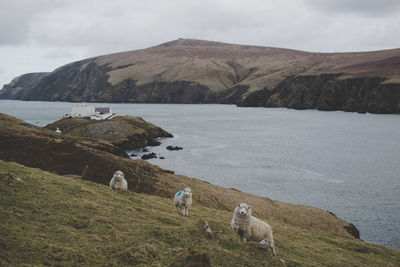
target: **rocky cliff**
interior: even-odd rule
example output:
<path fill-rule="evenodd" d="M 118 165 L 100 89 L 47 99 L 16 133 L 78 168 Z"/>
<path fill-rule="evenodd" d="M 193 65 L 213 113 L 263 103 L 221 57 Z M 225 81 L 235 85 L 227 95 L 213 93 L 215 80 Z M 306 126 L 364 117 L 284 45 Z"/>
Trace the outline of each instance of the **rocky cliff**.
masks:
<path fill-rule="evenodd" d="M 366 78 L 358 78 L 340 79 L 340 75 L 334 74 L 327 74 L 323 75 L 297 76 L 287 78 L 271 91 L 265 89 L 251 93 L 238 103 L 239 106 L 285 107 L 296 109 L 316 109 L 328 111 L 334 110 L 355 111 L 362 113 L 368 112 L 375 113 L 400 113 L 400 85 L 392 83 L 385 83 L 385 79 L 380 77 Z"/>
<path fill-rule="evenodd" d="M 0 92 L 0 98 L 5 99 L 23 99 L 25 94 L 28 94 L 30 90 L 31 90 L 45 77 L 51 73 L 45 72 L 41 73 L 30 73 L 21 75 L 15 78 L 8 84 L 4 85 L 3 89 Z"/>
<path fill-rule="evenodd" d="M 284 107 L 302 109 L 340 110 L 379 113 L 400 113 L 400 49 L 357 53 L 313 53 L 277 48 L 237 45 L 206 41 L 180 39 L 150 48 L 96 57 L 76 62 L 63 66 L 48 74 L 37 74 L 33 82 L 25 82 L 24 75 L 15 79 L 0 91 L 0 98 L 9 99 L 59 101 L 162 103 L 217 103 L 236 104 L 240 106 Z"/>

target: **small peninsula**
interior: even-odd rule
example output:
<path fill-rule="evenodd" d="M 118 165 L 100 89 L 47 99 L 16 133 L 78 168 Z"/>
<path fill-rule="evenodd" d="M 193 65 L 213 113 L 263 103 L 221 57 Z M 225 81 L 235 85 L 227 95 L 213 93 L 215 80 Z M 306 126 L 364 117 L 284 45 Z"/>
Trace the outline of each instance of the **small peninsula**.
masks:
<path fill-rule="evenodd" d="M 143 148 L 147 146 L 155 146 L 160 144 L 157 138 L 162 138 L 173 137 L 173 135 L 162 129 L 138 117 L 123 115 L 114 115 L 112 118 L 104 120 L 91 120 L 87 118 L 77 118 L 69 117 L 63 118 L 53 123 L 46 125 L 45 128 L 54 131 L 58 129 L 64 134 L 72 136 L 90 139 L 107 141 L 121 149 L 128 150 L 134 150 L 139 148 Z"/>

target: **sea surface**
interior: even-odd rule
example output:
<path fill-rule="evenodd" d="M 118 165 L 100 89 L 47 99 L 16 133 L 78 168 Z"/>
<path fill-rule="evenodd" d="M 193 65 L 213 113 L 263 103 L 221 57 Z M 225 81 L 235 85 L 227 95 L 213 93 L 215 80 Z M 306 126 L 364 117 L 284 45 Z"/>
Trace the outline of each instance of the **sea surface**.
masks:
<path fill-rule="evenodd" d="M 90 104 L 98 107 L 110 106 L 115 113 L 139 116 L 174 134 L 174 138 L 163 139 L 161 146 L 149 149 L 165 159 L 154 159 L 149 162 L 181 174 L 201 179 L 220 186 L 231 188 L 281 201 L 312 206 L 327 210 L 352 223 L 360 230 L 361 239 L 394 248 L 400 249 L 400 115 L 388 115 L 363 114 L 340 112 L 325 112 L 313 110 L 302 111 L 279 108 L 241 108 L 231 105 L 143 104 Z M 71 111 L 71 107 L 77 104 L 62 102 L 32 102 L 0 100 L 0 111 L 39 126 L 55 121 Z M 179 151 L 169 151 L 165 149 L 169 145 L 184 147 Z"/>

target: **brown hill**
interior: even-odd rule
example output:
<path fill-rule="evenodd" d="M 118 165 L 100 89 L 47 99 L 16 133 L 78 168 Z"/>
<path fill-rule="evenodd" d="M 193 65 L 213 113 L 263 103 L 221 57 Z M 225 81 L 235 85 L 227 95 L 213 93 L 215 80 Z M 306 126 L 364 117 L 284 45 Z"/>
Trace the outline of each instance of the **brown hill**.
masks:
<path fill-rule="evenodd" d="M 287 107 L 300 109 L 315 108 L 326 110 L 339 110 L 380 113 L 400 113 L 400 49 L 357 53 L 312 53 L 287 49 L 229 44 L 198 40 L 179 39 L 146 49 L 119 53 L 92 58 L 66 65 L 43 77 L 39 83 L 21 87 L 16 80 L 5 86 L 0 94 L 0 98 L 9 98 L 27 100 L 110 102 L 174 103 L 227 103 L 245 106 Z"/>

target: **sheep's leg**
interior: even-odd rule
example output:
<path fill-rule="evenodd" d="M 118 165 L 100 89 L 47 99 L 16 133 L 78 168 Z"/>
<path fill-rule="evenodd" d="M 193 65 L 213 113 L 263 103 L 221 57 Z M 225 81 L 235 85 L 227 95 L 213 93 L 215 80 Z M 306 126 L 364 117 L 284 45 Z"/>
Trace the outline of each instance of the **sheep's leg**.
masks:
<path fill-rule="evenodd" d="M 273 255 L 276 256 L 276 252 L 274 244 L 273 234 L 271 230 L 269 237 L 269 245 L 272 250 Z"/>
<path fill-rule="evenodd" d="M 234 228 L 235 232 L 239 235 L 239 243 L 241 243 L 243 241 L 245 244 L 246 240 L 244 236 L 244 230 L 240 228 L 236 228 L 235 226 L 235 230 Z"/>
<path fill-rule="evenodd" d="M 190 216 L 188 214 L 188 207 L 185 207 L 185 210 L 186 216 Z"/>
<path fill-rule="evenodd" d="M 181 207 L 181 212 L 184 217 L 185 215 L 185 207 Z"/>
<path fill-rule="evenodd" d="M 241 236 L 239 236 L 239 243 L 243 243 L 241 242 L 246 243 L 247 241 L 247 239 L 245 237 Z"/>

